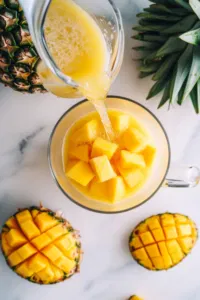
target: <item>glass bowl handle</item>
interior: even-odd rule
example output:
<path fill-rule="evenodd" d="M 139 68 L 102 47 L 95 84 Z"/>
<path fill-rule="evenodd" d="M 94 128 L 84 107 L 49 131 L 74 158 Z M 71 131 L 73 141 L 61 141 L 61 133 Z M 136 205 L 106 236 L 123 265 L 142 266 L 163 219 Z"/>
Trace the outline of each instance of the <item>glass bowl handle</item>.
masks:
<path fill-rule="evenodd" d="M 183 166 L 172 164 L 172 166 L 171 166 L 166 179 L 164 183 L 164 187 L 181 188 L 190 188 L 195 187 L 199 184 L 200 180 L 200 170 L 198 167 L 194 166 L 187 166 L 181 165 Z"/>

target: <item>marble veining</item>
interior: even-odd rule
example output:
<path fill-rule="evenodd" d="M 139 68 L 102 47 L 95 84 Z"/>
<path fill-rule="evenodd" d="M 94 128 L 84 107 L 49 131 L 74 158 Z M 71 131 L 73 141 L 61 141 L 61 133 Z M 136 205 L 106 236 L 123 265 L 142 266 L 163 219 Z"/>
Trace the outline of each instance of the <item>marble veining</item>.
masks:
<path fill-rule="evenodd" d="M 182 189 L 178 190 L 163 188 L 149 201 L 136 209 L 126 213 L 117 215 L 104 215 L 92 213 L 77 206 L 68 200 L 59 190 L 51 177 L 48 165 L 47 154 L 48 139 L 55 124 L 62 114 L 76 102 L 72 100 L 59 99 L 50 94 L 40 95 L 22 95 L 0 85 L 0 227 L 17 208 L 40 204 L 40 200 L 44 205 L 54 210 L 61 209 L 74 227 L 81 231 L 84 252 L 85 252 L 80 274 L 68 281 L 57 285 L 47 286 L 38 286 L 25 281 L 15 275 L 6 265 L 4 258 L 0 254 L 0 300 L 53 300 L 57 299 L 84 300 L 125 300 L 132 294 L 138 294 L 146 300 L 200 300 L 199 270 L 200 266 L 200 246 L 199 241 L 193 251 L 181 264 L 167 272 L 150 272 L 135 263 L 130 256 L 128 248 L 128 237 L 133 227 L 142 220 L 150 215 L 167 211 L 174 212 L 179 212 L 190 216 L 200 229 L 200 187 L 193 189 Z M 150 3 L 145 0 L 115 0 L 122 12 L 126 36 L 126 45 L 124 61 L 121 71 L 111 89 L 110 94 L 128 97 L 140 102 L 153 112 L 160 120 L 167 131 L 170 141 L 172 153 L 172 161 L 182 164 L 192 164 L 200 167 L 200 117 L 195 114 L 189 101 L 185 102 L 182 108 L 175 105 L 168 110 L 167 106 L 157 111 L 158 98 L 148 101 L 144 101 L 149 89 L 152 84 L 151 79 L 138 79 L 137 62 L 132 60 L 137 56 L 131 48 L 137 43 L 131 38 L 133 34 L 132 28 L 136 21 L 136 14 L 145 6 Z"/>

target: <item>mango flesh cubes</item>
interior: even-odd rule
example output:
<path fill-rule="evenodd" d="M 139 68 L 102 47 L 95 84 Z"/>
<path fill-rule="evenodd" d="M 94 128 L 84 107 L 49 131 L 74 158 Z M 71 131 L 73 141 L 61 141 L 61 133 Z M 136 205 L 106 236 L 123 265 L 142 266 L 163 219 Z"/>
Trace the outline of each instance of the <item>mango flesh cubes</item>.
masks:
<path fill-rule="evenodd" d="M 59 282 L 69 278 L 76 273 L 79 269 L 82 252 L 81 251 L 81 245 L 78 237 L 71 225 L 64 219 L 53 212 L 43 207 L 32 207 L 19 211 L 4 224 L 1 236 L 1 247 L 8 265 L 20 276 L 32 282 L 40 284 L 50 284 Z"/>
<path fill-rule="evenodd" d="M 95 175 L 90 166 L 90 165 L 85 162 L 81 161 L 79 161 L 67 172 L 67 176 L 77 182 L 83 186 L 87 186 L 92 179 L 93 179 Z"/>
<path fill-rule="evenodd" d="M 138 153 L 145 149 L 146 145 L 147 147 L 148 139 L 142 132 L 135 128 L 128 128 L 124 133 L 122 137 L 122 144 L 125 148 L 131 152 L 135 152 Z"/>
<path fill-rule="evenodd" d="M 67 161 L 65 173 L 70 180 L 72 185 L 82 193 L 88 197 L 100 201 L 107 202 L 112 204 L 122 200 L 136 193 L 145 183 L 148 177 L 155 158 L 156 150 L 154 145 L 149 144 L 149 137 L 144 129 L 131 115 L 116 111 L 108 111 L 115 135 L 115 139 L 111 141 L 107 139 L 106 133 L 102 129 L 102 125 L 97 114 L 93 113 L 78 121 L 73 125 L 65 140 L 65 144 L 64 161 Z"/>
<path fill-rule="evenodd" d="M 109 180 L 117 176 L 112 167 L 106 155 L 102 156 L 101 156 L 91 159 L 90 162 L 91 166 L 100 182 L 104 182 Z"/>
<path fill-rule="evenodd" d="M 189 254 L 190 254 L 197 240 L 198 234 L 195 223 L 188 217 L 180 214 L 166 213 L 149 217 L 135 227 L 131 234 L 129 241 L 130 252 L 135 260 L 144 267 L 151 270 L 167 270 L 173 267 L 179 263 Z"/>
<path fill-rule="evenodd" d="M 125 169 L 136 167 L 145 168 L 146 166 L 146 164 L 143 155 L 135 153 L 132 153 L 128 151 L 124 150 L 122 150 L 120 154 L 120 166 Z"/>
<path fill-rule="evenodd" d="M 119 146 L 115 143 L 113 143 L 102 138 L 97 138 L 94 142 L 92 147 L 92 151 L 91 156 L 93 158 L 99 156 L 106 155 L 110 161 L 111 157 L 112 158 L 118 147 Z"/>

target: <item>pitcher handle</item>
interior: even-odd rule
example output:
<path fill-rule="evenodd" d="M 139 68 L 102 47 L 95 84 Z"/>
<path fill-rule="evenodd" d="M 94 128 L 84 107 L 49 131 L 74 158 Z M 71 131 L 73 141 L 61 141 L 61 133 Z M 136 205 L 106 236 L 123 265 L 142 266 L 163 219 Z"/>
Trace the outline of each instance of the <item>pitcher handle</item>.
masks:
<path fill-rule="evenodd" d="M 200 180 L 200 170 L 198 167 L 194 166 L 178 166 L 174 164 L 171 165 L 173 166 L 171 166 L 166 179 L 164 183 L 164 187 L 181 188 L 190 188 L 195 187 L 199 184 Z"/>

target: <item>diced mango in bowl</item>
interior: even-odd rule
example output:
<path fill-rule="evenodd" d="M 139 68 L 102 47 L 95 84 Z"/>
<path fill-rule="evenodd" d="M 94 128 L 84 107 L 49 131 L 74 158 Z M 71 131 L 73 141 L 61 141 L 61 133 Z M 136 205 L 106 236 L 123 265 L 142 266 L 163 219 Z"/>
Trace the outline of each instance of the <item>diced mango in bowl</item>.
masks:
<path fill-rule="evenodd" d="M 87 197 L 99 201 L 103 201 L 112 204 L 116 203 L 133 195 L 141 189 L 147 180 L 154 162 L 156 154 L 156 148 L 150 141 L 149 136 L 141 125 L 131 115 L 123 113 L 119 111 L 108 111 L 115 135 L 115 140 L 109 141 L 97 113 L 90 114 L 76 122 L 72 127 L 66 136 L 64 147 L 63 160 L 67 162 L 65 170 L 66 177 L 70 180 L 71 184 L 83 194 Z"/>

